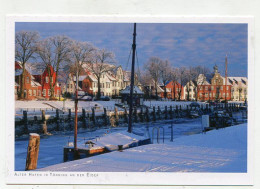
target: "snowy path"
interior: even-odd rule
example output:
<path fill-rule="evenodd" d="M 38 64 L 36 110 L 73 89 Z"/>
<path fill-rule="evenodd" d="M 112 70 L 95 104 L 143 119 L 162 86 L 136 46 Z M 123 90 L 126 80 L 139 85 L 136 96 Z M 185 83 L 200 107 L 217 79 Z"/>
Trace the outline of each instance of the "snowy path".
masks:
<path fill-rule="evenodd" d="M 96 172 L 178 172 L 247 172 L 247 124 L 242 124 L 238 126 L 234 126 L 223 129 L 210 131 L 205 134 L 200 134 L 180 137 L 174 140 L 174 142 L 168 142 L 164 144 L 154 144 L 142 146 L 125 150 L 122 152 L 113 152 L 106 154 L 60 164 L 40 169 L 38 171 L 73 171 Z"/>

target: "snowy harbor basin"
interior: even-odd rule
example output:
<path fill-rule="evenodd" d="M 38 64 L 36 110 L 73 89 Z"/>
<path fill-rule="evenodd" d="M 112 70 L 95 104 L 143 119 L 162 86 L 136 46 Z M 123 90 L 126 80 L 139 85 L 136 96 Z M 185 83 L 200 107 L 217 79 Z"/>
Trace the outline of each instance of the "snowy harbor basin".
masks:
<path fill-rule="evenodd" d="M 63 162 L 63 148 L 69 144 L 73 142 L 73 131 L 60 131 L 51 133 L 54 134 L 50 136 L 46 135 L 41 135 L 40 143 L 40 147 L 38 160 L 38 164 L 37 168 L 41 168 L 57 164 Z M 193 119 L 182 119 L 180 118 L 175 121 L 173 125 L 173 135 L 174 139 L 182 136 L 200 133 L 202 129 L 201 126 L 201 118 Z M 99 138 L 105 135 L 109 135 L 116 132 L 125 132 L 127 129 L 127 127 L 108 127 L 106 128 L 101 128 L 94 131 L 90 131 L 85 129 L 80 129 L 78 133 L 78 144 L 83 145 L 87 140 L 92 140 L 100 142 Z M 27 153 L 28 137 L 27 135 L 20 137 L 16 138 L 15 143 L 15 171 L 24 171 L 25 167 L 26 157 Z M 138 134 L 135 138 L 143 136 L 137 136 L 141 133 L 145 133 L 147 129 L 146 127 L 149 126 L 149 134 L 152 138 L 152 131 L 154 127 L 162 126 L 165 130 L 165 141 L 170 141 L 171 137 L 171 131 L 170 127 L 173 121 L 159 121 L 155 123 L 142 123 L 134 124 L 133 132 Z M 162 143 L 162 135 L 161 133 L 159 142 Z M 156 142 L 156 140 L 153 141 Z"/>
<path fill-rule="evenodd" d="M 126 149 L 121 152 L 117 151 L 96 156 L 59 164 L 39 169 L 37 171 L 50 171 L 67 172 L 72 171 L 81 172 L 210 172 L 243 173 L 247 172 L 247 123 L 211 131 L 204 133 L 176 138 L 173 142 L 167 141 L 165 143 L 145 145 L 134 148 Z"/>

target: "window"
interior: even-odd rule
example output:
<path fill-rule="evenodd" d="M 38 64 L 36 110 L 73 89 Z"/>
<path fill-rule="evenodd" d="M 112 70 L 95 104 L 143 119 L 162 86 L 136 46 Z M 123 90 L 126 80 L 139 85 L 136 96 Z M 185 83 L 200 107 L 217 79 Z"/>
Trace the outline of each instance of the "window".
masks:
<path fill-rule="evenodd" d="M 31 89 L 28 91 L 30 97 L 31 95 L 32 97 L 32 90 Z"/>
<path fill-rule="evenodd" d="M 208 86 L 207 87 L 206 85 L 205 90 L 208 90 Z"/>
<path fill-rule="evenodd" d="M 49 88 L 48 91 L 48 96 L 51 96 L 51 92 Z"/>
<path fill-rule="evenodd" d="M 209 96 L 212 97 L 212 94 L 210 92 Z"/>
<path fill-rule="evenodd" d="M 38 96 L 41 96 L 41 90 L 38 90 Z"/>
<path fill-rule="evenodd" d="M 215 93 L 213 93 L 213 97 L 215 97 Z"/>
<path fill-rule="evenodd" d="M 201 85 L 199 89 L 202 90 L 203 90 L 203 87 Z"/>
<path fill-rule="evenodd" d="M 226 86 L 226 90 L 229 90 L 229 86 Z"/>
<path fill-rule="evenodd" d="M 36 96 L 36 90 L 33 90 L 33 96 Z"/>
<path fill-rule="evenodd" d="M 29 83 L 30 81 L 30 79 L 28 75 L 26 78 L 26 83 Z"/>
<path fill-rule="evenodd" d="M 50 82 L 49 81 L 49 77 L 46 77 L 46 83 Z"/>
<path fill-rule="evenodd" d="M 46 96 L 46 89 L 43 89 L 43 96 Z"/>
<path fill-rule="evenodd" d="M 221 85 L 220 90 L 223 90 L 223 86 L 222 87 Z"/>
<path fill-rule="evenodd" d="M 229 97 L 229 93 L 227 93 L 227 97 Z"/>
<path fill-rule="evenodd" d="M 214 90 L 214 86 L 211 86 L 211 90 Z"/>
<path fill-rule="evenodd" d="M 205 93 L 205 96 L 208 97 L 208 93 Z"/>

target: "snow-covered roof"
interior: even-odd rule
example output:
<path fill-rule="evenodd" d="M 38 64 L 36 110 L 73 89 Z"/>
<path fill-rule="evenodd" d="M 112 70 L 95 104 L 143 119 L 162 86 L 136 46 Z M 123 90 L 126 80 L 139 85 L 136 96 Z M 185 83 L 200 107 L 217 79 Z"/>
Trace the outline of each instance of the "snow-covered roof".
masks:
<path fill-rule="evenodd" d="M 220 77 L 223 79 L 223 85 L 227 85 L 232 85 L 232 84 L 229 79 L 228 77 L 227 80 L 227 84 L 226 84 L 225 79 L 225 77 L 221 77 L 223 76 Z"/>
<path fill-rule="evenodd" d="M 133 94 L 145 94 L 138 88 L 140 87 L 134 86 L 133 90 Z M 130 94 L 130 86 L 127 86 L 126 88 L 120 91 L 120 94 Z"/>
<path fill-rule="evenodd" d="M 87 76 L 88 75 L 80 75 L 79 77 L 79 81 L 83 81 Z M 74 76 L 74 81 L 76 81 L 76 76 Z"/>
<path fill-rule="evenodd" d="M 95 82 L 97 82 L 98 81 L 96 77 L 91 73 L 88 74 L 88 75 L 91 80 Z"/>
<path fill-rule="evenodd" d="M 199 74 L 198 78 L 197 79 L 197 85 L 210 85 L 206 78 L 204 74 Z"/>
<path fill-rule="evenodd" d="M 247 85 L 248 79 L 245 77 L 228 77 L 229 82 L 234 85 L 237 85 L 239 83 L 246 85 Z"/>
<path fill-rule="evenodd" d="M 116 78 L 110 74 L 108 73 L 106 73 L 107 78 L 111 81 L 116 81 Z"/>
<path fill-rule="evenodd" d="M 33 80 L 31 80 L 31 86 L 36 87 L 41 86 L 41 84 Z"/>

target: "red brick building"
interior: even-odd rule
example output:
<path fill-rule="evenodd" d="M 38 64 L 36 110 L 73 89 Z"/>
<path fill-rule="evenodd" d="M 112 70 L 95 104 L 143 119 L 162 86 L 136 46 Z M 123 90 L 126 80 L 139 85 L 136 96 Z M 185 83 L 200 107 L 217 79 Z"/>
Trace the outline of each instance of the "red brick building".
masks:
<path fill-rule="evenodd" d="M 180 100 L 183 100 L 184 98 L 184 89 L 182 85 L 181 87 L 181 84 L 177 82 L 175 82 L 171 81 L 167 83 L 166 86 L 167 98 L 170 99 L 179 100 L 179 94 L 180 96 Z M 165 92 L 161 92 L 161 97 L 164 98 L 165 98 L 164 93 Z M 164 90 L 164 87 L 161 88 Z"/>
<path fill-rule="evenodd" d="M 24 96 L 26 100 L 36 100 L 34 99 L 44 98 L 49 99 L 51 95 L 50 86 L 51 83 L 53 85 L 56 79 L 56 74 L 51 66 L 50 67 L 49 66 L 52 77 L 49 77 L 49 75 L 47 69 L 48 68 L 42 69 L 33 68 L 28 62 L 25 67 L 24 80 L 23 84 L 24 86 Z M 17 83 L 15 87 L 16 87 L 17 92 L 20 91 L 21 81 L 22 72 L 23 72 L 21 64 L 19 62 L 15 62 L 15 82 Z M 60 87 L 58 83 L 54 86 L 54 96 L 57 97 L 61 94 L 60 91 Z"/>
<path fill-rule="evenodd" d="M 41 91 L 41 84 L 37 82 L 30 72 L 30 71 L 27 65 L 25 68 L 25 69 L 23 85 L 24 87 L 24 99 L 29 100 L 33 100 L 38 98 L 36 97 L 42 96 L 40 95 Z M 20 90 L 20 88 L 22 81 L 22 72 L 23 70 L 21 64 L 17 62 L 15 62 L 15 94 L 16 92 L 18 97 L 19 96 L 18 94 Z"/>

